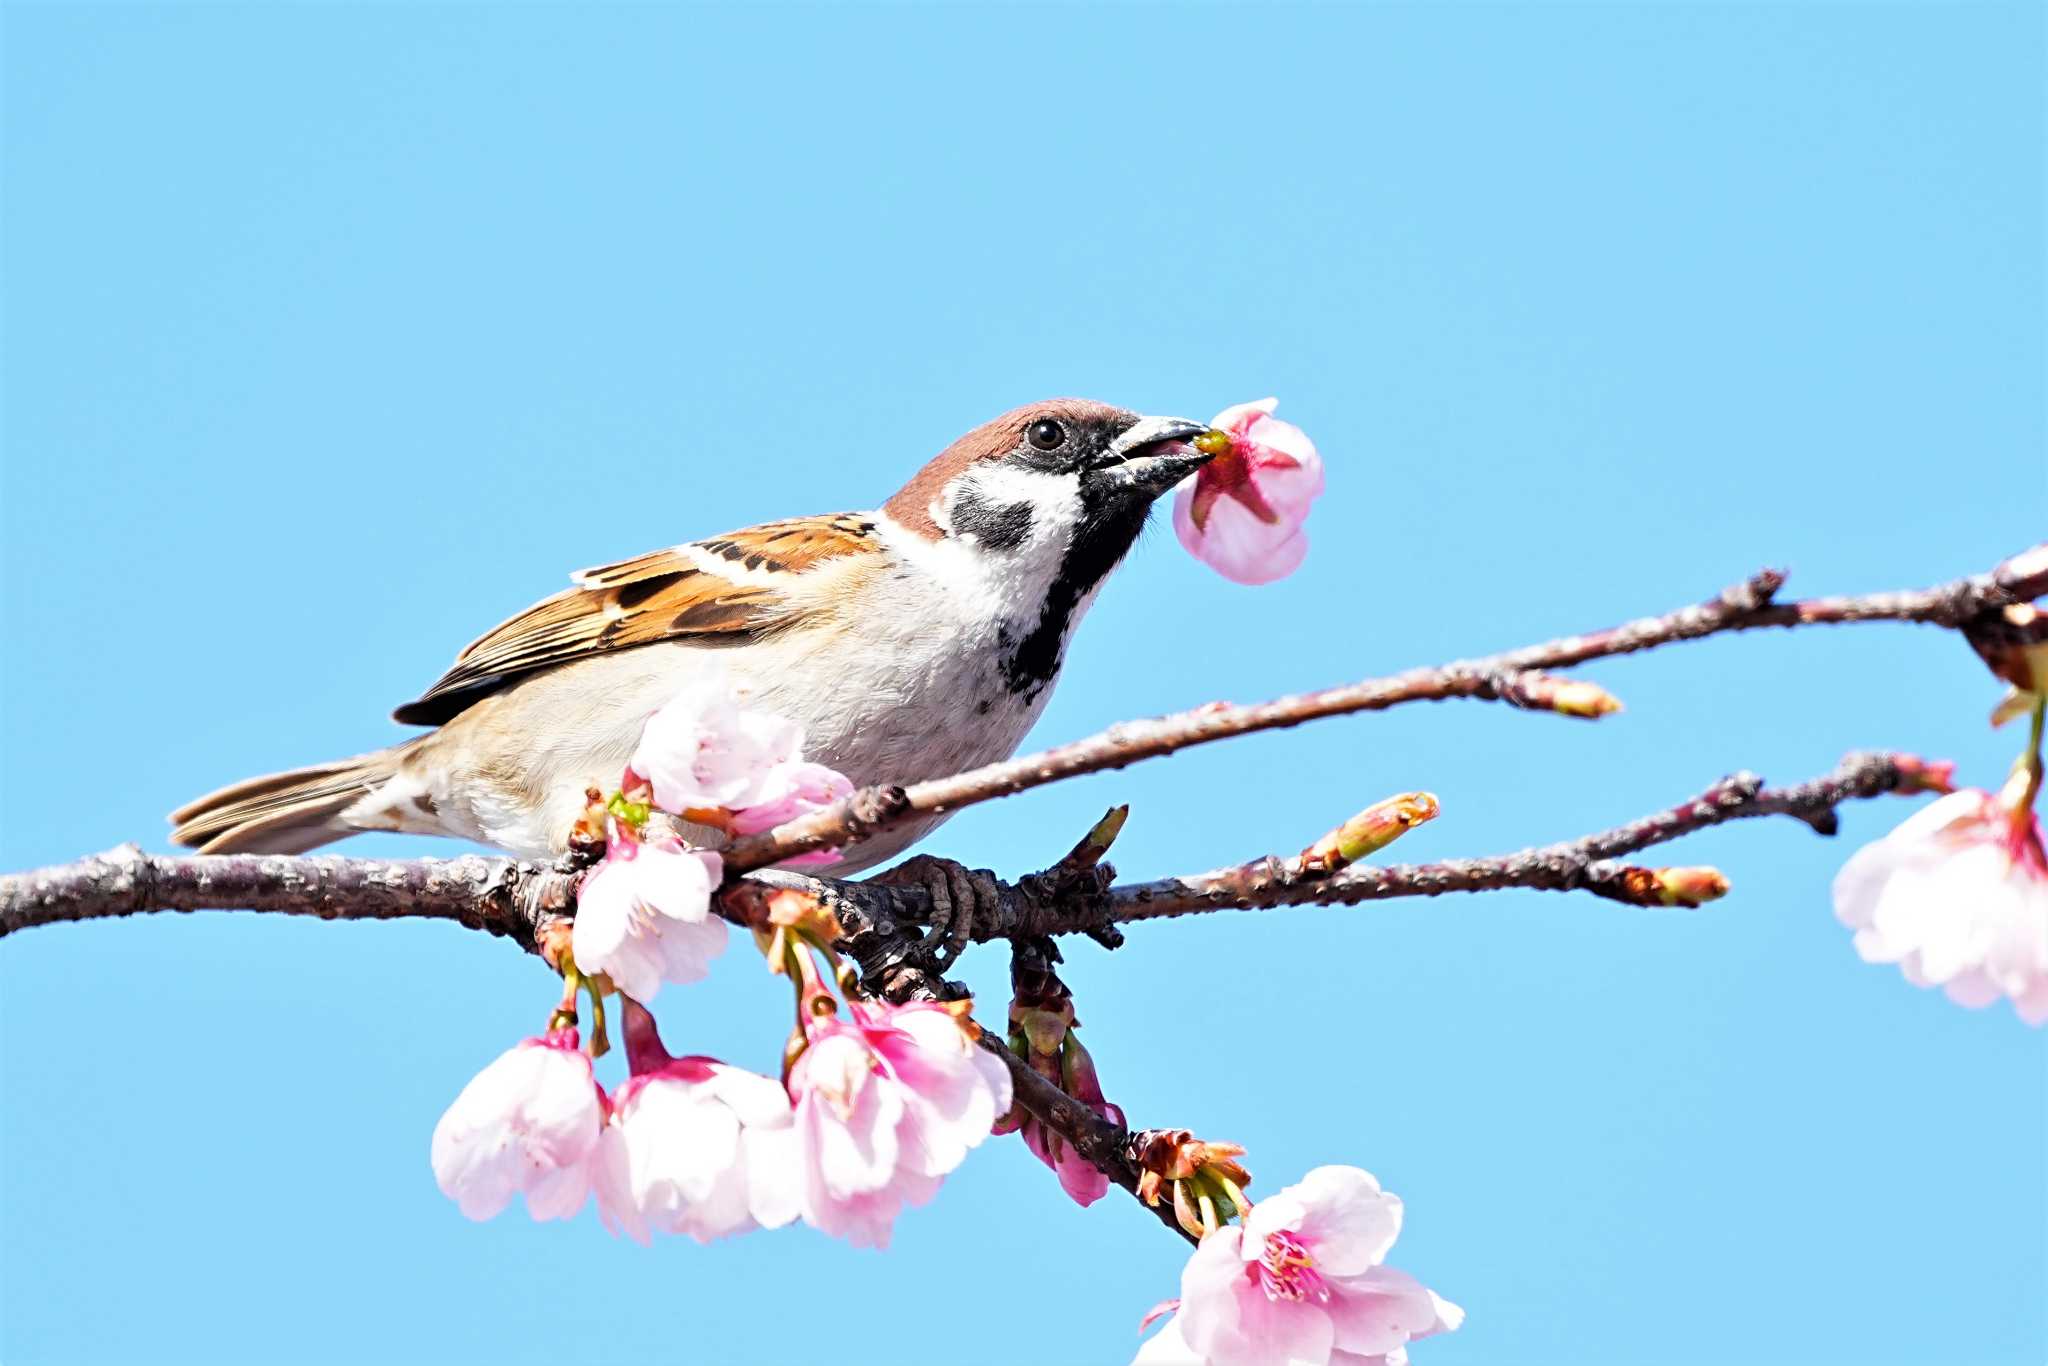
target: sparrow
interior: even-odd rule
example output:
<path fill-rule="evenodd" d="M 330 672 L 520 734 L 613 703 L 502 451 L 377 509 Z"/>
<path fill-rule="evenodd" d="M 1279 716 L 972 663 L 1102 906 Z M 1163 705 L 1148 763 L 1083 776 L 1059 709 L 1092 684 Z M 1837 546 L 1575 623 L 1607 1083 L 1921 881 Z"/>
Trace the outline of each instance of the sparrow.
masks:
<path fill-rule="evenodd" d="M 172 814 L 173 841 L 206 852 L 300 853 L 362 831 L 455 836 L 529 858 L 563 854 L 591 788 L 610 789 L 626 766 L 646 718 L 706 669 L 724 669 L 747 703 L 802 724 L 806 755 L 864 785 L 941 777 L 1009 757 L 1046 705 L 1075 627 L 1142 530 L 1153 502 L 1211 458 L 1190 443 L 1209 423 L 1143 415 L 1089 400 L 1056 399 L 1012 410 L 955 440 L 876 510 L 792 518 L 686 543 L 573 574 L 572 585 L 474 640 L 430 689 L 394 712 L 396 720 L 435 728 L 374 753 L 243 781 L 200 798 Z M 827 873 L 850 874 L 896 856 L 946 819 L 934 814 L 849 845 Z"/>

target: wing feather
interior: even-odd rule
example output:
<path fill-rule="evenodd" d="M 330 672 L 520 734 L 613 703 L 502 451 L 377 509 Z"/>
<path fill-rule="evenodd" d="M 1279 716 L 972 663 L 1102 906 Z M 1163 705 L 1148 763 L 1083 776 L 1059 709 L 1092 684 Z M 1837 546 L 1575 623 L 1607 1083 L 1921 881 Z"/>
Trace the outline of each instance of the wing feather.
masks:
<path fill-rule="evenodd" d="M 480 699 L 526 676 L 596 654 L 669 640 L 697 640 L 707 644 L 732 644 L 786 625 L 794 613 L 787 587 L 773 583 L 775 574 L 805 575 L 829 561 L 878 550 L 873 519 L 860 514 L 839 514 L 771 523 L 577 572 L 572 587 L 539 603 L 470 643 L 445 675 L 417 699 L 394 711 L 397 721 L 441 725 Z M 719 559 L 732 564 L 730 578 L 706 565 Z"/>

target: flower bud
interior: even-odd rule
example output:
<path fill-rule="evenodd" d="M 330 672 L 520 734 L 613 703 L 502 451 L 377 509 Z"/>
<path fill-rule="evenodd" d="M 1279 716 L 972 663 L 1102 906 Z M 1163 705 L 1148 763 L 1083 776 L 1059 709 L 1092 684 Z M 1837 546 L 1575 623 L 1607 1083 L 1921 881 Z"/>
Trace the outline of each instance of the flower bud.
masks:
<path fill-rule="evenodd" d="M 1512 705 L 1526 709 L 1549 711 L 1562 715 L 1588 719 L 1594 719 L 1619 712 L 1624 709 L 1620 700 L 1597 683 L 1539 672 L 1527 672 L 1508 676 L 1500 686 L 1500 697 Z"/>
<path fill-rule="evenodd" d="M 1140 1170 L 1136 1193 L 1147 1205 L 1156 1206 L 1166 1185 L 1171 1184 L 1177 1212 L 1184 1228 L 1205 1195 L 1216 1208 L 1219 1198 L 1236 1210 L 1243 1187 L 1252 1183 L 1250 1174 L 1236 1159 L 1247 1151 L 1239 1144 L 1198 1140 L 1188 1129 L 1144 1131 L 1131 1137 L 1126 1154 Z M 1189 1231 L 1199 1238 L 1201 1220 Z"/>
<path fill-rule="evenodd" d="M 1299 861 L 1303 870 L 1333 873 L 1388 846 L 1414 826 L 1436 818 L 1441 808 L 1435 796 L 1425 790 L 1395 795 L 1366 808 L 1304 850 Z"/>
<path fill-rule="evenodd" d="M 1893 761 L 1900 778 L 1899 785 L 1893 790 L 1900 795 L 1923 793 L 1947 794 L 1954 791 L 1955 760 L 1924 760 L 1912 754 L 1896 754 Z"/>
<path fill-rule="evenodd" d="M 1729 880 L 1718 869 L 1708 866 L 1661 867 L 1653 872 L 1655 887 L 1660 905 L 1694 907 L 1726 895 L 1730 888 Z"/>

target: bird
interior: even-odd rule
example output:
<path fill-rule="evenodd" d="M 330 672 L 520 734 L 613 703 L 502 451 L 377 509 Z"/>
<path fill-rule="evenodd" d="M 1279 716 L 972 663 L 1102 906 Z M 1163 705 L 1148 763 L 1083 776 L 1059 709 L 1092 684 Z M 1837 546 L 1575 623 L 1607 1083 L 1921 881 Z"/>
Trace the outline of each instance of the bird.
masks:
<path fill-rule="evenodd" d="M 861 784 L 916 783 L 1010 757 L 1048 702 L 1076 626 L 1137 540 L 1154 502 L 1206 463 L 1203 421 L 1146 415 L 1086 399 L 1054 399 L 1014 409 L 961 435 L 875 510 L 794 517 L 677 545 L 573 574 L 572 585 L 478 637 L 433 686 L 392 715 L 434 729 L 368 754 L 242 781 L 199 798 L 171 814 L 173 842 L 207 853 L 301 853 L 363 831 L 448 835 L 534 859 L 564 854 L 591 788 L 609 789 L 627 764 L 647 717 L 706 670 L 723 669 L 749 704 L 802 725 L 805 755 Z M 935 813 L 848 844 L 822 873 L 842 877 L 896 857 L 946 819 Z"/>

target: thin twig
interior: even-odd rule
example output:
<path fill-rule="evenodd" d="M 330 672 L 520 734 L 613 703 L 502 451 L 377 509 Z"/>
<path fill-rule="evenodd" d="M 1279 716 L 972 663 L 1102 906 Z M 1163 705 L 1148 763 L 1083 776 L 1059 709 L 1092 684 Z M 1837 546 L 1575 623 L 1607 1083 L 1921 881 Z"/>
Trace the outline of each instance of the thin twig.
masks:
<path fill-rule="evenodd" d="M 1783 788 L 1767 789 L 1753 773 L 1737 773 L 1666 811 L 1577 839 L 1494 856 L 1417 864 L 1359 865 L 1326 877 L 1302 876 L 1278 859 L 1264 859 L 1203 874 L 1112 887 L 1095 906 L 1040 906 L 1021 914 L 1014 926 L 996 927 L 1010 934 L 1083 934 L 1102 921 L 1121 924 L 1225 909 L 1258 909 L 1312 904 L 1342 905 L 1374 900 L 1515 888 L 1585 892 L 1634 906 L 1672 905 L 1652 870 L 1617 863 L 1621 857 L 1727 821 L 1790 814 L 1824 833 L 1834 833 L 1834 808 L 1846 801 L 1919 788 L 1929 780 L 1928 767 L 1912 756 L 1887 753 L 1851 753 L 1830 775 Z"/>

